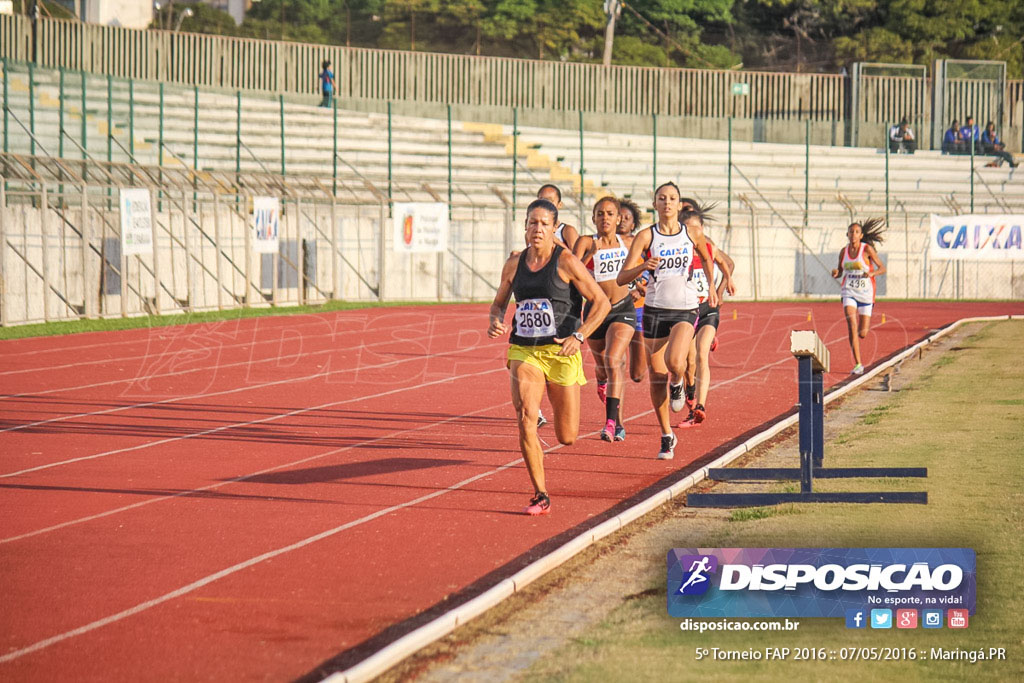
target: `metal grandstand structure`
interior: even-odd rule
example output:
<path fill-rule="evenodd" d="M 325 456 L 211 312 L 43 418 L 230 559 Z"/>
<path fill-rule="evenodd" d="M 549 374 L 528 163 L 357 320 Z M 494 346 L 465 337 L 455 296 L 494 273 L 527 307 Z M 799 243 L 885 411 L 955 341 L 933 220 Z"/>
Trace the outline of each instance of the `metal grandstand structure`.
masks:
<path fill-rule="evenodd" d="M 406 299 L 466 300 L 490 297 L 497 274 L 487 270 L 494 252 L 507 247 L 510 210 L 460 205 L 453 211 L 452 241 L 446 253 L 402 256 L 390 253 L 389 206 L 387 196 L 368 179 L 341 179 L 335 196 L 332 179 L 263 173 L 196 170 L 182 166 L 157 167 L 114 162 L 0 153 L 0 324 L 92 317 L 179 313 L 244 306 L 304 305 L 335 299 L 363 300 Z M 154 252 L 146 255 L 122 254 L 118 193 L 127 188 L 145 188 L 150 192 L 154 222 Z M 250 245 L 251 210 L 255 196 L 277 197 L 281 205 L 280 251 L 276 254 L 255 254 Z M 398 188 L 400 194 L 421 197 L 430 187 Z M 478 225 L 493 227 L 485 240 L 477 240 Z"/>

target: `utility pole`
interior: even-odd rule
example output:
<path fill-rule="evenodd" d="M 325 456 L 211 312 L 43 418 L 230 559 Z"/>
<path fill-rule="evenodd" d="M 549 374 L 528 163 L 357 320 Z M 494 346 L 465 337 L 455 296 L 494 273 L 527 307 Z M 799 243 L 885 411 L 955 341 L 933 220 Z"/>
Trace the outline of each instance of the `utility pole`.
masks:
<path fill-rule="evenodd" d="M 607 17 L 603 58 L 603 66 L 610 66 L 613 47 L 615 25 L 617 18 L 621 15 L 622 4 L 621 0 L 604 0 L 604 10 Z"/>

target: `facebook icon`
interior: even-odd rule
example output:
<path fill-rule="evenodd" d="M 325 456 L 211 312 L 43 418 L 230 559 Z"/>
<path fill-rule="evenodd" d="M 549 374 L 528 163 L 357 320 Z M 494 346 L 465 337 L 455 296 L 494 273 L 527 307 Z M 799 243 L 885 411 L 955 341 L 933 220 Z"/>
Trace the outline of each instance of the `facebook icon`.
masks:
<path fill-rule="evenodd" d="M 866 611 L 863 609 L 846 609 L 846 627 L 849 628 L 861 629 L 866 628 Z"/>

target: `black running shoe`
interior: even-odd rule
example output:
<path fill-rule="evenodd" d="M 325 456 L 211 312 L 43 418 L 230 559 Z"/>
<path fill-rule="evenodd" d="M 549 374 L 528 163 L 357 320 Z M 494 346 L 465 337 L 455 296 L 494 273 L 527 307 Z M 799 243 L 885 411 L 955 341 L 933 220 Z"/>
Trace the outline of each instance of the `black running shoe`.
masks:
<path fill-rule="evenodd" d="M 675 435 L 661 436 L 661 449 L 656 457 L 662 460 L 666 460 L 674 458 L 674 448 L 677 442 Z"/>

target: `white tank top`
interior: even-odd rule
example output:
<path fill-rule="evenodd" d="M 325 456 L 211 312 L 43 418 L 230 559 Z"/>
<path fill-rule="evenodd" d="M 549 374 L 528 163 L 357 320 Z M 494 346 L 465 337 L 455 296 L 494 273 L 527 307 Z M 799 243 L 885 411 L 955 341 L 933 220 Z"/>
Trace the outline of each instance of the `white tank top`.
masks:
<path fill-rule="evenodd" d="M 554 233 L 554 237 L 556 241 L 560 242 L 567 247 L 570 245 L 566 245 L 563 235 L 564 227 L 565 229 L 567 223 L 561 222 L 557 227 Z"/>
<path fill-rule="evenodd" d="M 694 246 L 684 226 L 680 226 L 680 232 L 674 235 L 665 235 L 659 232 L 657 224 L 650 226 L 651 234 L 650 255 L 662 259 L 658 267 L 652 275 L 646 299 L 646 305 L 664 309 L 687 310 L 696 309 L 699 305 L 696 289 L 689 284 L 691 274 Z"/>
<path fill-rule="evenodd" d="M 866 244 L 862 243 L 856 257 L 850 259 L 848 246 L 843 248 L 842 255 L 842 265 L 841 296 L 845 298 L 851 298 L 860 303 L 874 303 L 875 283 L 873 278 L 867 276 L 869 265 L 865 255 Z"/>
<path fill-rule="evenodd" d="M 597 282 L 602 282 L 615 279 L 625 262 L 628 252 L 621 236 L 616 235 L 619 247 L 599 249 L 594 252 L 590 266 L 593 272 L 594 277 Z M 598 238 L 594 236 L 595 243 Z"/>

